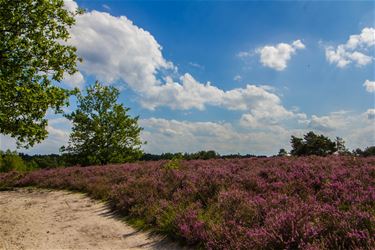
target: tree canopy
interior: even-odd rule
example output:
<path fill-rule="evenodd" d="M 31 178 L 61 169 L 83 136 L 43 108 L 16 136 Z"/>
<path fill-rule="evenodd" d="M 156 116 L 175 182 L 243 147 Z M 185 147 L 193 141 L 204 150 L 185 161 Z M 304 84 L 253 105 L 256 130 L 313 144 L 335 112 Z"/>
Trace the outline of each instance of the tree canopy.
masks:
<path fill-rule="evenodd" d="M 299 138 L 294 136 L 291 137 L 291 147 L 292 145 L 291 155 L 299 156 L 306 155 L 314 155 L 325 156 L 333 153 L 337 151 L 336 143 L 323 135 L 316 135 L 314 132 L 310 131 L 303 138 Z"/>
<path fill-rule="evenodd" d="M 103 86 L 97 81 L 93 86 L 87 88 L 87 95 L 77 94 L 78 106 L 77 110 L 65 116 L 73 123 L 72 133 L 70 135 L 69 145 L 66 147 L 62 147 L 62 151 L 66 152 L 77 158 L 77 162 L 84 165 L 97 164 L 118 163 L 131 161 L 139 159 L 142 155 L 140 133 L 142 129 L 138 125 L 138 117 L 132 118 L 127 113 L 130 109 L 116 103 L 118 98 L 119 92 L 115 87 Z"/>
<path fill-rule="evenodd" d="M 56 112 L 61 112 L 61 107 L 68 104 L 67 99 L 70 92 L 52 83 L 62 81 L 64 73 L 71 74 L 75 73 L 77 60 L 76 48 L 64 44 L 69 37 L 69 28 L 75 23 L 74 14 L 63 8 L 64 0 L 0 0 L 0 133 L 9 135 L 17 139 L 18 145 L 26 147 L 34 145 L 47 137 L 48 133 L 46 129 L 48 124 L 45 118 L 47 110 L 51 108 Z"/>
<path fill-rule="evenodd" d="M 359 148 L 358 148 L 355 150 L 353 150 L 353 154 L 358 156 L 362 156 L 366 157 L 371 156 L 375 156 L 375 146 L 371 146 L 369 147 L 368 147 L 363 150 L 362 150 Z"/>
<path fill-rule="evenodd" d="M 278 153 L 278 156 L 287 156 L 288 155 L 287 151 L 283 148 L 281 148 Z"/>

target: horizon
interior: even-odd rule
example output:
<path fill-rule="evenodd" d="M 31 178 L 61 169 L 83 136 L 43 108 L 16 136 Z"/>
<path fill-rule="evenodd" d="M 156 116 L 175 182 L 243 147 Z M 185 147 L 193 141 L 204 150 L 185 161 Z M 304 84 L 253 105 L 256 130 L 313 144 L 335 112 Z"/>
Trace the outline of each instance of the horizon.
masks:
<path fill-rule="evenodd" d="M 290 149 L 289 141 L 292 134 L 299 137 L 310 131 L 333 138 L 342 137 L 350 150 L 375 146 L 375 72 L 374 68 L 375 52 L 375 2 L 218 2 L 90 1 L 65 1 L 67 9 L 74 10 L 79 6 L 87 11 L 78 17 L 76 24 L 71 30 L 70 44 L 77 47 L 77 53 L 84 61 L 78 65 L 79 72 L 72 76 L 66 76 L 60 86 L 83 89 L 97 81 L 114 86 L 121 91 L 119 102 L 132 109 L 128 112 L 133 116 L 140 116 L 140 124 L 144 129 L 141 134 L 142 140 L 149 142 L 142 147 L 145 152 L 153 154 L 184 152 L 189 153 L 212 149 L 222 155 L 233 154 L 275 155 L 280 148 Z M 71 126 L 68 119 L 49 112 L 49 138 L 30 149 L 18 149 L 19 152 L 30 154 L 59 154 L 59 148 L 67 143 Z M 15 149 L 15 139 L 1 135 L 0 150 Z M 76 106 L 76 100 L 71 97 L 71 106 L 64 109 L 71 112 Z"/>

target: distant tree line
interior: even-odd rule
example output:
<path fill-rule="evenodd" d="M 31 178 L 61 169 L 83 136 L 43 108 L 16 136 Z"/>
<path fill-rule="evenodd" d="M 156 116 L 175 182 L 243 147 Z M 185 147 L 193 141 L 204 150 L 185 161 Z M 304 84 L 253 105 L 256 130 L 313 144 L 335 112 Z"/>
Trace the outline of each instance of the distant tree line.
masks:
<path fill-rule="evenodd" d="M 66 154 L 30 155 L 8 150 L 6 151 L 0 151 L 0 172 L 6 172 L 11 170 L 24 171 L 28 171 L 36 169 L 40 169 L 62 167 L 81 165 L 75 155 Z M 223 159 L 238 158 L 267 157 L 265 156 L 259 156 L 247 154 L 245 155 L 236 154 L 222 155 L 212 150 L 202 151 L 194 153 L 168 153 L 156 154 L 144 153 L 139 159 L 139 161 L 175 160 L 173 159 L 186 160 L 200 160 L 217 159 L 221 158 Z"/>
<path fill-rule="evenodd" d="M 64 167 L 75 165 L 71 158 L 67 155 L 52 154 L 46 155 L 30 155 L 9 150 L 5 151 L 0 151 L 0 172 L 7 172 L 11 170 L 15 170 L 23 172 L 26 171 L 30 171 L 36 169 Z"/>
<path fill-rule="evenodd" d="M 182 152 L 174 153 L 170 153 L 154 154 L 146 153 L 139 159 L 142 161 L 163 160 L 171 160 L 175 159 L 190 160 L 200 160 L 217 159 L 221 158 L 222 159 L 241 158 L 262 157 L 267 157 L 265 156 L 258 156 L 251 154 L 242 155 L 238 153 L 239 154 L 233 154 L 221 155 L 215 151 L 213 150 L 210 150 L 206 151 L 201 151 L 194 153 L 180 153 Z"/>
<path fill-rule="evenodd" d="M 362 150 L 358 148 L 352 152 L 353 155 L 360 156 L 368 157 L 369 156 L 375 156 L 375 146 L 370 146 L 372 147 L 367 147 L 366 149 Z"/>
<path fill-rule="evenodd" d="M 0 172 L 7 172 L 11 170 L 24 171 L 30 171 L 36 169 L 63 167 L 78 165 L 80 165 L 79 161 L 76 160 L 76 156 L 67 154 L 30 155 L 8 150 L 6 151 L 0 151 Z M 221 155 L 213 150 L 209 150 L 207 151 L 201 151 L 194 153 L 169 153 L 155 154 L 145 153 L 140 157 L 139 161 L 176 160 L 174 159 L 185 160 L 198 160 L 221 159 L 248 158 L 254 158 L 252 157 L 262 158 L 267 157 L 262 155 L 258 156 L 251 154 L 247 154 L 243 155 L 239 154 L 233 154 Z M 301 149 L 295 148 L 290 155 L 285 149 L 280 149 L 278 156 L 284 156 L 291 155 L 296 156 L 319 155 L 327 155 L 338 151 L 334 151 L 325 149 L 313 149 L 309 144 L 309 140 L 298 140 L 297 146 L 303 148 Z M 364 148 L 363 150 L 358 148 L 350 152 L 347 150 L 338 154 L 345 155 L 360 156 L 364 157 L 375 156 L 375 146 Z M 332 146 L 332 144 L 323 143 L 325 145 Z M 301 153 L 302 151 L 304 155 L 296 155 Z"/>

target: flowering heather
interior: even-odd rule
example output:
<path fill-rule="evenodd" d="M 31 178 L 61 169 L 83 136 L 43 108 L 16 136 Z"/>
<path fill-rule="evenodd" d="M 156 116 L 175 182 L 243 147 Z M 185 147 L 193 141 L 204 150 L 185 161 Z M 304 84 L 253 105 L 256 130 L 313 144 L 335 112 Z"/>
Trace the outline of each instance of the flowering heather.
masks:
<path fill-rule="evenodd" d="M 183 161 L 170 167 L 166 161 L 136 163 L 132 164 L 66 168 L 36 171 L 22 175 L 11 173 L 0 175 L 0 187 L 11 186 L 32 186 L 75 190 L 85 192 L 96 198 L 108 200 L 113 208 L 137 223 L 193 245 L 209 249 L 375 249 L 375 158 L 332 157 L 307 157 L 295 158 L 289 157 L 194 161 Z"/>

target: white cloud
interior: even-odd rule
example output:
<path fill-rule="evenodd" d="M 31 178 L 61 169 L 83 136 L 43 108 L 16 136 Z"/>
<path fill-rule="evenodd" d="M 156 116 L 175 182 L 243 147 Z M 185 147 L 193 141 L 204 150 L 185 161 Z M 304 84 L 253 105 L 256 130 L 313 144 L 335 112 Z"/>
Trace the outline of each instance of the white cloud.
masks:
<path fill-rule="evenodd" d="M 196 122 L 171 120 L 152 118 L 140 120 L 140 123 L 145 129 L 142 134 L 142 138 L 148 141 L 144 148 L 148 152 L 162 153 L 163 152 L 195 152 L 201 150 L 214 150 L 222 154 L 233 153 L 240 153 L 245 154 L 249 153 L 258 154 L 269 154 L 277 151 L 281 147 L 285 147 L 288 142 L 289 133 L 278 133 L 242 131 L 238 130 L 229 123 L 209 122 Z"/>
<path fill-rule="evenodd" d="M 74 13 L 78 8 L 78 6 L 76 2 L 72 0 L 64 0 L 64 5 L 65 9 L 67 9 L 69 11 Z"/>
<path fill-rule="evenodd" d="M 373 59 L 373 58 L 362 53 L 357 51 L 354 52 L 350 54 L 348 54 L 348 58 L 352 60 L 354 63 L 355 61 L 358 66 L 363 66 L 369 64 Z"/>
<path fill-rule="evenodd" d="M 358 147 L 362 148 L 370 146 L 375 145 L 375 109 L 370 109 L 365 112 L 358 114 L 352 112 L 346 111 L 331 112 L 330 114 L 322 116 L 318 116 L 314 115 L 308 120 L 306 129 L 315 131 L 318 133 L 322 133 L 327 136 L 333 139 L 337 136 L 342 137 L 347 142 L 346 147 L 353 149 Z"/>
<path fill-rule="evenodd" d="M 360 35 L 351 35 L 348 40 L 346 44 L 340 44 L 335 48 L 331 46 L 326 47 L 325 52 L 327 60 L 332 64 L 336 64 L 337 67 L 341 68 L 345 67 L 351 63 L 354 63 L 358 66 L 364 66 L 372 62 L 374 58 L 372 55 L 366 55 L 369 48 L 375 45 L 375 28 L 364 28 Z"/>
<path fill-rule="evenodd" d="M 139 101 L 142 106 L 151 110 L 161 106 L 167 106 L 173 109 L 181 109 L 185 110 L 194 108 L 202 111 L 208 105 L 221 107 L 232 110 L 239 110 L 250 111 L 258 117 L 268 116 L 268 114 L 259 115 L 263 112 L 269 112 L 266 107 L 270 110 L 285 113 L 291 113 L 281 106 L 280 98 L 267 87 L 250 84 L 243 88 L 238 88 L 226 91 L 214 86 L 209 82 L 201 83 L 188 73 L 176 77 L 176 67 L 163 57 L 161 47 L 150 33 L 138 27 L 125 17 L 115 17 L 107 13 L 95 11 L 91 11 L 78 16 L 76 25 L 72 28 L 70 44 L 76 46 L 79 56 L 83 58 L 83 63 L 79 65 L 80 70 L 88 75 L 94 75 L 101 80 L 109 83 L 124 82 L 139 95 Z M 293 50 L 305 47 L 298 39 L 290 46 Z"/>
<path fill-rule="evenodd" d="M 284 43 L 280 43 L 274 46 L 273 45 L 269 45 L 259 48 L 254 51 L 242 51 L 237 54 L 238 57 L 243 58 L 250 57 L 259 54 L 262 65 L 276 70 L 280 71 L 284 70 L 287 66 L 288 61 L 291 59 L 292 55 L 296 53 L 296 50 L 305 48 L 305 45 L 299 40 L 295 40 L 290 44 Z"/>
<path fill-rule="evenodd" d="M 238 88 L 227 91 L 224 91 L 208 83 L 204 84 L 197 82 L 190 74 L 186 74 L 180 78 L 181 84 L 178 83 L 169 78 L 166 84 L 161 86 L 157 86 L 149 91 L 155 91 L 154 98 L 145 99 L 141 101 L 142 105 L 151 109 L 160 106 L 167 105 L 173 109 L 188 109 L 195 108 L 202 111 L 207 105 L 223 107 L 230 110 L 240 110 L 246 112 L 241 120 L 241 124 L 245 127 L 272 126 L 282 120 L 296 116 L 294 112 L 288 110 L 281 104 L 281 100 L 276 94 L 272 93 L 273 89 L 268 86 L 262 86 L 248 85 L 244 88 Z M 250 116 L 258 122 L 254 124 L 249 120 Z"/>
<path fill-rule="evenodd" d="M 364 87 L 365 85 L 366 91 L 372 93 L 370 92 L 375 92 L 375 81 L 366 80 L 363 85 Z"/>
<path fill-rule="evenodd" d="M 90 11 L 76 17 L 76 24 L 71 30 L 71 38 L 69 42 L 76 47 L 78 55 L 84 59 L 83 63 L 79 65 L 80 70 L 90 75 L 95 75 L 99 80 L 111 83 L 120 80 L 125 82 L 134 90 L 140 92 L 147 91 L 150 86 L 155 86 L 160 84 L 156 77 L 158 70 L 163 70 L 172 69 L 173 65 L 164 59 L 161 52 L 161 47 L 150 33 L 134 25 L 130 20 L 123 16 L 119 17 L 115 17 L 107 13 L 95 11 Z"/>
<path fill-rule="evenodd" d="M 335 112 L 337 113 L 332 113 L 328 115 L 324 116 L 320 116 L 312 115 L 310 122 L 308 124 L 308 128 L 324 132 L 328 132 L 336 130 L 346 125 L 347 122 L 346 117 L 346 113 L 344 112 Z"/>
<path fill-rule="evenodd" d="M 202 84 L 195 80 L 190 74 L 187 73 L 179 78 L 180 82 L 176 82 L 170 77 L 166 77 L 166 82 L 162 85 L 157 85 L 151 86 L 146 92 L 140 93 L 143 97 L 140 101 L 141 105 L 149 109 L 154 109 L 159 106 L 168 106 L 173 109 L 183 109 L 183 110 L 195 108 L 199 110 L 203 110 L 207 104 L 216 105 L 220 105 L 224 92 L 216 87 L 211 85 L 210 83 Z"/>
<path fill-rule="evenodd" d="M 73 88 L 78 87 L 76 88 L 82 89 L 84 84 L 85 80 L 81 72 L 76 72 L 75 74 L 71 75 L 70 75 L 66 73 L 65 72 L 63 82 L 69 86 L 69 87 Z"/>
<path fill-rule="evenodd" d="M 367 46 L 368 47 L 375 45 L 375 29 L 366 27 L 362 30 L 361 34 L 357 35 L 351 35 L 348 41 L 347 42 L 346 46 L 351 49 L 355 49 L 362 46 L 365 47 Z"/>
<path fill-rule="evenodd" d="M 368 109 L 365 113 L 367 116 L 368 120 L 375 120 L 375 109 Z"/>
<path fill-rule="evenodd" d="M 261 54 L 260 55 L 260 60 L 263 65 L 270 68 L 280 71 L 284 70 L 287 66 L 288 61 L 290 60 L 292 55 L 295 54 L 297 49 L 303 49 L 306 47 L 305 46 L 300 40 L 296 40 L 291 44 L 284 43 L 280 43 L 275 46 L 265 46 L 257 50 L 257 53 Z"/>
<path fill-rule="evenodd" d="M 53 118 L 48 121 L 49 125 L 47 126 L 48 136 L 41 144 L 37 144 L 33 147 L 29 149 L 17 149 L 17 147 L 15 139 L 5 135 L 0 135 L 0 150 L 6 150 L 8 149 L 15 150 L 29 154 L 46 154 L 59 153 L 60 147 L 67 144 L 71 127 L 70 121 L 65 118 Z"/>
<path fill-rule="evenodd" d="M 305 46 L 300 40 L 296 40 L 292 43 L 292 47 L 294 47 L 296 49 L 304 49 L 305 47 Z"/>
<path fill-rule="evenodd" d="M 347 145 L 350 148 L 359 148 L 357 147 L 364 148 L 370 146 L 375 146 L 375 109 L 368 109 L 367 111 L 361 114 L 357 115 L 351 115 L 347 117 L 348 122 L 346 126 L 340 131 L 343 138 L 348 142 Z"/>
<path fill-rule="evenodd" d="M 237 127 L 233 124 L 225 122 L 202 122 L 180 121 L 152 118 L 140 120 L 140 123 L 145 129 L 142 134 L 142 138 L 148 141 L 144 148 L 148 152 L 162 153 L 163 152 L 195 152 L 201 150 L 208 150 L 212 149 L 223 154 L 230 153 L 271 154 L 275 154 L 281 148 L 290 149 L 290 139 L 291 135 L 301 137 L 309 131 L 313 131 L 318 134 L 323 134 L 334 140 L 336 136 L 340 136 L 346 141 L 346 145 L 349 149 L 364 148 L 375 144 L 375 109 L 372 109 L 360 114 L 344 111 L 333 112 L 324 116 L 318 116 L 314 115 L 308 120 L 309 124 L 298 126 L 297 122 L 288 129 L 284 124 L 265 127 L 261 126 L 249 129 Z M 259 121 L 254 120 L 255 124 Z"/>

